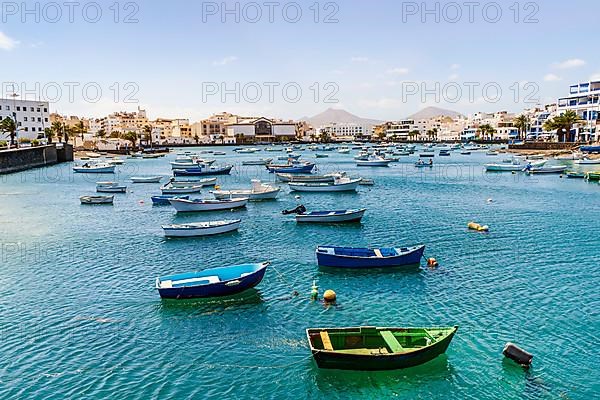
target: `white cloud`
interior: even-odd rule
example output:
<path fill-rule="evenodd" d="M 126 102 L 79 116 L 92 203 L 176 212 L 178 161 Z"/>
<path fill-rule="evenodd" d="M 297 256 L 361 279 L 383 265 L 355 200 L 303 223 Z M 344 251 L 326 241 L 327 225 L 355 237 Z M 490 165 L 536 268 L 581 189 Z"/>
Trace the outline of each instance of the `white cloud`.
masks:
<path fill-rule="evenodd" d="M 393 68 L 388 70 L 387 72 L 388 74 L 401 75 L 405 75 L 409 73 L 409 69 L 407 68 L 400 68 L 396 67 L 398 68 Z"/>
<path fill-rule="evenodd" d="M 459 74 L 455 74 L 457 73 L 450 75 L 449 78 L 450 81 L 455 81 L 459 79 Z"/>
<path fill-rule="evenodd" d="M 455 64 L 457 63 L 453 64 L 450 67 L 451 70 L 456 70 L 460 68 L 460 64 Z"/>
<path fill-rule="evenodd" d="M 352 57 L 351 60 L 352 62 L 363 63 L 369 62 L 369 58 L 367 57 Z"/>
<path fill-rule="evenodd" d="M 20 42 L 11 38 L 2 32 L 0 30 L 0 49 L 9 51 L 16 47 Z"/>
<path fill-rule="evenodd" d="M 554 74 L 550 73 L 544 76 L 544 81 L 551 82 L 561 81 L 562 79 L 562 78 Z"/>
<path fill-rule="evenodd" d="M 581 59 L 569 59 L 562 62 L 555 63 L 554 66 L 555 67 L 559 69 L 568 69 L 581 67 L 587 64 L 586 63 L 585 61 Z"/>
<path fill-rule="evenodd" d="M 222 59 L 223 60 L 218 60 L 213 62 L 213 65 L 218 66 L 223 66 L 229 64 L 238 60 L 239 59 L 235 56 L 229 56 Z"/>
<path fill-rule="evenodd" d="M 600 81 L 600 72 L 598 73 L 593 74 L 590 78 L 591 81 Z"/>

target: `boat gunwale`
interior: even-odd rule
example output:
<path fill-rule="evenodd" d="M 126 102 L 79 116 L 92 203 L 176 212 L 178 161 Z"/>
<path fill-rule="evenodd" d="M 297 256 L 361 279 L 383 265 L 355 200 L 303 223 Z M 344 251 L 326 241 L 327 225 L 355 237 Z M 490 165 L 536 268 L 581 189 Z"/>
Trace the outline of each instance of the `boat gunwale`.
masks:
<path fill-rule="evenodd" d="M 180 289 L 198 287 L 204 286 L 225 284 L 237 280 L 247 278 L 256 274 L 264 270 L 271 264 L 269 261 L 259 263 L 241 264 L 224 267 L 220 267 L 210 268 L 203 270 L 193 272 L 170 275 L 166 275 L 162 277 L 157 277 L 155 283 L 155 288 L 160 290 L 173 289 Z M 239 267 L 247 265 L 255 265 L 259 266 L 256 270 L 249 274 L 243 277 L 240 276 L 226 280 L 221 280 L 215 283 L 210 283 L 198 285 L 181 287 L 173 288 L 163 288 L 159 286 L 162 281 L 161 278 L 166 278 L 186 275 L 191 274 L 195 274 L 223 269 Z M 164 279 L 164 281 L 174 281 L 177 279 Z"/>
<path fill-rule="evenodd" d="M 332 248 L 361 249 L 361 250 L 366 249 L 371 250 L 380 249 L 382 248 L 359 248 L 353 247 L 331 246 L 318 246 L 315 252 L 316 254 L 320 254 L 337 257 L 344 258 L 361 259 L 391 259 L 395 258 L 402 257 L 420 250 L 426 247 L 426 245 L 422 244 L 418 245 L 404 247 L 409 251 L 396 255 L 392 256 L 374 257 L 345 255 L 331 254 L 320 252 L 319 251 L 320 248 Z M 393 249 L 399 249 L 394 247 Z"/>

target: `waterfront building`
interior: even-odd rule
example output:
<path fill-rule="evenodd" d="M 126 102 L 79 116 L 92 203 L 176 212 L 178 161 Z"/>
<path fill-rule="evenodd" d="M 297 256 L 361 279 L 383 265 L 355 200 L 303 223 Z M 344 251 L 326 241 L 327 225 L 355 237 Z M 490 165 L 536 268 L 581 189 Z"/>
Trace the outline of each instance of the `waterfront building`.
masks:
<path fill-rule="evenodd" d="M 373 125 L 362 125 L 354 123 L 331 123 L 321 126 L 319 129 L 320 134 L 324 134 L 330 137 L 334 141 L 338 141 L 343 142 L 348 141 L 361 140 L 369 138 L 373 128 Z"/>
<path fill-rule="evenodd" d="M 230 122 L 226 124 L 226 135 L 223 140 L 228 144 L 241 144 L 263 142 L 281 142 L 292 141 L 296 139 L 296 123 L 292 121 L 285 122 L 280 120 L 271 119 L 263 117 L 234 117 L 235 122 Z"/>
<path fill-rule="evenodd" d="M 562 114 L 568 111 L 575 111 L 584 122 L 575 125 L 569 134 L 564 136 L 565 141 L 596 141 L 600 138 L 597 134 L 597 128 L 600 111 L 600 81 L 590 81 L 577 84 L 571 85 L 569 89 L 569 95 L 558 99 L 558 114 Z"/>
<path fill-rule="evenodd" d="M 557 104 L 550 104 L 543 107 L 536 107 L 532 109 L 525 110 L 524 114 L 528 116 L 530 121 L 526 136 L 526 140 L 549 140 L 554 136 L 554 132 L 547 132 L 542 128 L 547 120 L 557 115 Z"/>
<path fill-rule="evenodd" d="M 43 135 L 44 129 L 50 127 L 50 123 L 49 102 L 39 101 L 20 100 L 16 97 L 9 99 L 0 99 L 0 118 L 4 119 L 8 117 L 15 119 L 17 127 L 17 139 L 23 138 L 28 139 L 35 139 L 39 136 Z"/>

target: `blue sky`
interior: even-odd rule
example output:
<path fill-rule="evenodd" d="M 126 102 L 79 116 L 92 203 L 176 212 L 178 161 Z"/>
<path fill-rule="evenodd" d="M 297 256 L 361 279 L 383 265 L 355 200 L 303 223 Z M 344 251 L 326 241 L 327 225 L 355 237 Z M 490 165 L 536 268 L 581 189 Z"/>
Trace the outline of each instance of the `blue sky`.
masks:
<path fill-rule="evenodd" d="M 270 2 L 227 2 L 228 14 L 224 14 L 223 2 L 118 2 L 118 16 L 113 1 L 83 2 L 74 7 L 71 22 L 68 7 L 59 1 L 61 17 L 54 8 L 28 2 L 29 13 L 18 3 L 12 8 L 3 3 L 0 27 L 3 95 L 9 90 L 7 82 L 17 82 L 17 92 L 55 100 L 51 108 L 65 114 L 99 116 L 115 110 L 133 110 L 139 105 L 149 111 L 150 117 L 183 117 L 196 120 L 218 111 L 291 118 L 316 114 L 329 107 L 343 108 L 360 116 L 381 119 L 400 119 L 430 104 L 466 113 L 501 110 L 518 111 L 539 102 L 548 103 L 567 93 L 570 84 L 600 76 L 600 63 L 595 44 L 599 36 L 596 24 L 583 21 L 599 14 L 600 2 L 577 0 L 566 2 L 480 2 L 470 8 L 462 2 L 328 1 Z M 425 15 L 423 5 L 432 12 Z M 231 91 L 223 98 L 223 89 Z"/>

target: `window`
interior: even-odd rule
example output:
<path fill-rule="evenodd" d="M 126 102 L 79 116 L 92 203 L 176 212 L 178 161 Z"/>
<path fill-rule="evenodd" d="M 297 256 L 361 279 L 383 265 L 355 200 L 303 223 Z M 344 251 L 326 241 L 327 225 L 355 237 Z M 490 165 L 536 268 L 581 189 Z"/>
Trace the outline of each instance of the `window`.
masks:
<path fill-rule="evenodd" d="M 42 121 L 41 117 L 39 117 L 37 118 L 38 122 L 41 122 Z"/>
<path fill-rule="evenodd" d="M 48 122 L 48 118 L 43 119 L 46 121 L 44 122 Z"/>
<path fill-rule="evenodd" d="M 30 107 L 30 111 L 33 112 L 34 112 L 34 107 Z"/>
<path fill-rule="evenodd" d="M 6 110 L 9 111 L 10 110 L 10 106 L 6 106 Z"/>
<path fill-rule="evenodd" d="M 21 107 L 19 106 L 17 106 L 16 109 L 17 111 L 21 111 Z"/>
<path fill-rule="evenodd" d="M 35 132 L 36 130 L 36 128 L 34 127 L 32 127 L 32 131 Z"/>
<path fill-rule="evenodd" d="M 46 108 L 44 108 L 44 113 L 47 113 L 48 111 L 48 109 Z"/>
<path fill-rule="evenodd" d="M 37 108 L 37 111 L 38 113 L 42 111 L 41 110 L 40 108 Z"/>
<path fill-rule="evenodd" d="M 28 117 L 24 117 L 24 122 L 27 122 L 28 121 Z"/>

